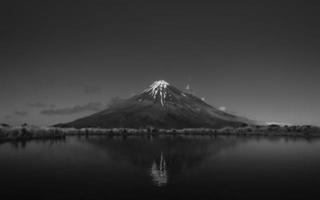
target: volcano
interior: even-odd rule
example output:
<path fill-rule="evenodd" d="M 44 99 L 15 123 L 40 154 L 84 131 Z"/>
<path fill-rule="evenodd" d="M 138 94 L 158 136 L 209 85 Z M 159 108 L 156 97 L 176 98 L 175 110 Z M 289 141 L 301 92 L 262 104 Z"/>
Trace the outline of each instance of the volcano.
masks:
<path fill-rule="evenodd" d="M 170 129 L 193 128 L 220 128 L 228 126 L 233 127 L 239 127 L 254 124 L 254 122 L 245 118 L 224 112 L 206 103 L 206 102 L 192 94 L 184 92 L 163 80 L 156 81 L 143 91 L 128 99 L 122 101 L 104 110 L 86 117 L 78 119 L 69 123 L 60 124 L 55 126 L 62 127 L 87 128 L 87 127 L 104 128 L 152 128 Z"/>

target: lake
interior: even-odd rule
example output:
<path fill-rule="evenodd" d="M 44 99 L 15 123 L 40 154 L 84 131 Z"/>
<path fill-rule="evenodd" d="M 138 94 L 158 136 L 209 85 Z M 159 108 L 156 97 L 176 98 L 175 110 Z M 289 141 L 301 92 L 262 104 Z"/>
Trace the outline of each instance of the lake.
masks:
<path fill-rule="evenodd" d="M 315 199 L 320 198 L 320 139 L 272 137 L 228 137 L 224 136 L 208 137 L 203 136 L 175 137 L 164 136 L 154 137 L 142 137 L 70 136 L 63 140 L 36 140 L 25 142 L 8 142 L 0 144 L 0 166 L 1 190 L 0 199 L 55 199 L 59 200 L 66 199 L 131 199 L 135 198 L 142 199 Z"/>

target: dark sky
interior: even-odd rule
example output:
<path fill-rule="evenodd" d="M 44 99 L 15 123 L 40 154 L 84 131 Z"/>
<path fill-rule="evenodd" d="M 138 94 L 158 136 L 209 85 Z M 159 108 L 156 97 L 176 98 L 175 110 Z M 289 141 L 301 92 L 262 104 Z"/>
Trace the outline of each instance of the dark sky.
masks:
<path fill-rule="evenodd" d="M 43 1 L 2 1 L 0 7 L 0 83 L 1 87 L 0 110 L 0 121 L 15 124 L 24 122 L 41 125 L 50 125 L 55 123 L 68 121 L 100 110 L 114 97 L 126 98 L 146 88 L 155 80 L 163 79 L 179 88 L 185 88 L 188 83 L 193 92 L 200 97 L 204 97 L 209 104 L 219 107 L 226 107 L 229 112 L 236 113 L 260 121 L 270 121 L 313 124 L 320 125 L 320 56 L 320 4 L 315 1 L 237 1 L 194 1 L 190 3 L 183 1 L 95 1 Z"/>

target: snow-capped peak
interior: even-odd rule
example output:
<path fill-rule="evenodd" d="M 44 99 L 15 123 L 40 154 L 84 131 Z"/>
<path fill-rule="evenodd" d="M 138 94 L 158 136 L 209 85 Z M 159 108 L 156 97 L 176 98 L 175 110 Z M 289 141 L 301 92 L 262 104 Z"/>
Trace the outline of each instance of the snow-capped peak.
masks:
<path fill-rule="evenodd" d="M 163 80 L 158 80 L 160 81 L 156 81 L 150 85 L 150 88 L 154 89 L 159 88 L 165 88 L 169 85 L 171 85 L 169 83 Z"/>
<path fill-rule="evenodd" d="M 156 81 L 150 85 L 148 89 L 145 91 L 148 92 L 155 100 L 159 94 L 160 97 L 160 101 L 162 106 L 164 106 L 165 100 L 167 93 L 166 89 L 170 84 L 167 82 L 163 80 L 158 80 L 160 81 Z"/>

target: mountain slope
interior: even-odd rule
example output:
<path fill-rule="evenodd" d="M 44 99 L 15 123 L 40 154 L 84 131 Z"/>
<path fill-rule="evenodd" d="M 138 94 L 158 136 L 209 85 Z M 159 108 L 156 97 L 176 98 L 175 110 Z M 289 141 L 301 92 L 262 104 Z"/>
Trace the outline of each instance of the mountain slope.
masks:
<path fill-rule="evenodd" d="M 242 126 L 253 123 L 253 122 L 247 119 L 226 113 L 211 106 L 192 94 L 184 93 L 175 87 L 164 81 L 156 81 L 148 88 L 142 92 L 116 105 L 111 106 L 107 109 L 89 116 L 74 121 L 69 123 L 56 125 L 60 127 L 73 127 L 78 128 L 89 127 L 112 128 L 145 128 L 149 127 L 162 128 L 208 128 L 219 128 L 227 126 L 231 126 L 235 127 Z"/>

